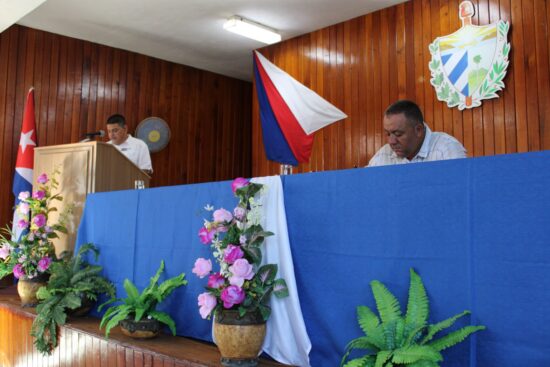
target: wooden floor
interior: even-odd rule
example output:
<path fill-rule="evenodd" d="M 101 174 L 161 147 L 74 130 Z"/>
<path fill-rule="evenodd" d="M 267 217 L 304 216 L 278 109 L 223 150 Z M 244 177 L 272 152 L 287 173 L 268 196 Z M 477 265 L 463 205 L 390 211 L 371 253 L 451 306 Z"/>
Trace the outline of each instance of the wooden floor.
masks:
<path fill-rule="evenodd" d="M 116 328 L 112 331 L 108 341 L 98 329 L 99 320 L 89 317 L 69 319 L 67 324 L 60 328 L 59 345 L 51 356 L 45 358 L 34 348 L 30 330 L 35 313 L 33 308 L 21 308 L 19 299 L 14 286 L 8 288 L 0 290 L 0 366 L 5 367 L 57 366 L 76 367 L 106 366 L 113 367 L 147 366 L 156 367 L 207 367 L 220 366 L 219 361 L 220 355 L 215 345 L 186 338 L 163 335 L 155 339 L 144 341 L 135 340 L 125 336 Z M 261 360 L 259 366 L 283 366 L 275 362 Z"/>

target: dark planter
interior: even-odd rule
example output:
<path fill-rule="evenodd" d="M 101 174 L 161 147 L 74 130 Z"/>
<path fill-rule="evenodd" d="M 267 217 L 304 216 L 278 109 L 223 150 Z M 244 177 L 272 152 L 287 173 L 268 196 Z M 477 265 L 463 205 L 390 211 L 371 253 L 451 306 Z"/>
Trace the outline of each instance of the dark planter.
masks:
<path fill-rule="evenodd" d="M 157 337 L 161 330 L 161 324 L 157 320 L 153 319 L 143 319 L 137 322 L 132 319 L 125 319 L 120 322 L 120 326 L 123 333 L 124 334 L 130 337 L 138 339 L 147 339 Z"/>

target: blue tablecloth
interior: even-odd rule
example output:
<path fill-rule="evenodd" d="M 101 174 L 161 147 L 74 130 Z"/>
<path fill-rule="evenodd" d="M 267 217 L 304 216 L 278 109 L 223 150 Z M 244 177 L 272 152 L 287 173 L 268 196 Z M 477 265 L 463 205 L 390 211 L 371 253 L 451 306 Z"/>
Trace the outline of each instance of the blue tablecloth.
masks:
<path fill-rule="evenodd" d="M 283 182 L 289 234 L 302 310 L 312 344 L 311 365 L 317 367 L 337 366 L 347 342 L 361 334 L 355 315 L 356 305 L 375 306 L 368 282 L 379 279 L 406 305 L 409 267 L 414 267 L 423 279 L 430 298 L 431 321 L 436 322 L 467 309 L 472 310 L 472 317 L 458 324 L 463 327 L 468 322 L 487 325 L 487 329 L 465 342 L 444 352 L 444 367 L 546 367 L 550 366 L 550 314 L 546 310 L 550 302 L 550 151 L 460 160 L 285 176 Z M 163 258 L 166 263 L 168 277 L 183 271 L 188 274 L 189 286 L 180 289 L 161 307 L 177 321 L 179 335 L 210 340 L 210 323 L 201 319 L 197 311 L 196 296 L 203 291 L 204 282 L 190 273 L 196 257 L 209 255 L 209 248 L 200 244 L 197 233 L 206 214 L 202 209 L 207 203 L 232 209 L 236 201 L 232 196 L 228 181 L 203 184 L 95 194 L 89 196 L 79 232 L 77 245 L 91 241 L 100 247 L 102 264 L 108 277 L 115 282 L 121 295 L 123 278 L 130 278 L 143 288 Z"/>

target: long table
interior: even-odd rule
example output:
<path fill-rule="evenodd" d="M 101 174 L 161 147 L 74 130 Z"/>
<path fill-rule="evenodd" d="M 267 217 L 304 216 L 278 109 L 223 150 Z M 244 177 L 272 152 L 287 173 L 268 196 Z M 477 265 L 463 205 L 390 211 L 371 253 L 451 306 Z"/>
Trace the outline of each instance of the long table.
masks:
<path fill-rule="evenodd" d="M 422 276 L 430 298 L 430 322 L 437 322 L 468 309 L 473 314 L 457 325 L 482 324 L 488 327 L 467 341 L 444 352 L 444 367 L 478 366 L 483 367 L 550 367 L 550 313 L 546 311 L 550 301 L 550 152 L 529 153 L 395 166 L 282 176 L 289 235 L 302 312 L 313 347 L 309 357 L 314 367 L 337 366 L 346 343 L 361 335 L 355 312 L 358 305 L 375 306 L 369 283 L 375 279 L 382 281 L 400 300 L 405 308 L 411 266 Z M 197 233 L 208 214 L 202 208 L 207 204 L 231 209 L 236 203 L 226 182 L 221 182 L 94 194 L 88 197 L 78 236 L 78 244 L 93 242 L 101 249 L 100 263 L 105 267 L 105 273 L 121 291 L 123 279 L 130 278 L 143 288 L 163 258 L 166 262 L 167 277 L 186 271 L 189 285 L 178 290 L 163 306 L 176 320 L 179 335 L 211 341 L 211 323 L 201 319 L 197 311 L 197 295 L 203 291 L 204 282 L 191 273 L 195 258 L 209 256 L 210 250 L 199 242 Z"/>

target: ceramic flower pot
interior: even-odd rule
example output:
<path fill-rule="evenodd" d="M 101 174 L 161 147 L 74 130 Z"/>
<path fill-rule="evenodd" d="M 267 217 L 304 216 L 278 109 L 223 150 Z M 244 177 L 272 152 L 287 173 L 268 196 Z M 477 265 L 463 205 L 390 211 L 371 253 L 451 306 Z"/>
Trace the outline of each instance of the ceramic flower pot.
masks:
<path fill-rule="evenodd" d="M 134 338 L 139 339 L 148 339 L 153 338 L 159 335 L 161 329 L 161 325 L 157 320 L 153 319 L 143 319 L 137 322 L 132 319 L 124 319 L 119 324 L 124 335 Z"/>
<path fill-rule="evenodd" d="M 266 324 L 259 313 L 251 313 L 247 314 L 242 318 L 238 318 L 238 311 L 232 310 L 223 310 L 215 314 L 214 327 L 214 332 L 215 342 L 221 354 L 221 364 L 226 367 L 255 367 L 258 363 L 258 357 L 266 335 Z"/>
<path fill-rule="evenodd" d="M 34 307 L 38 304 L 38 300 L 36 294 L 39 288 L 47 285 L 48 277 L 45 273 L 41 275 L 30 279 L 19 279 L 17 285 L 17 289 L 21 302 L 21 307 Z"/>

